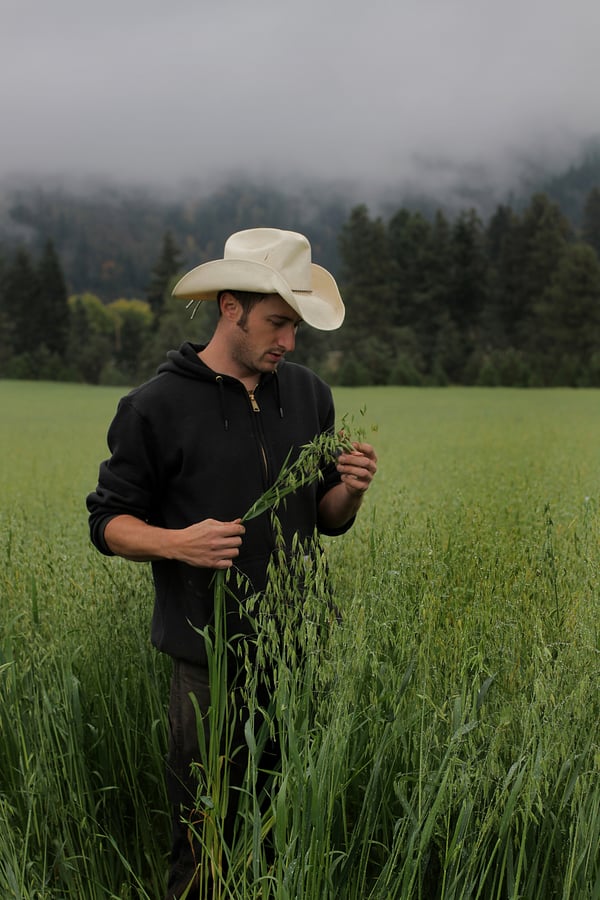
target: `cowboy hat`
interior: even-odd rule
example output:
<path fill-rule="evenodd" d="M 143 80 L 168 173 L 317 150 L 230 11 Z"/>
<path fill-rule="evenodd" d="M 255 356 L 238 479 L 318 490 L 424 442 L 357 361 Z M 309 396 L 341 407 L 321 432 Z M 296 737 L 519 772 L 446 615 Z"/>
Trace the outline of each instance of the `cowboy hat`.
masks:
<path fill-rule="evenodd" d="M 256 228 L 237 232 L 229 237 L 224 247 L 224 258 L 199 265 L 181 278 L 172 291 L 174 297 L 192 300 L 214 300 L 222 290 L 255 292 L 265 294 L 277 294 L 291 306 L 308 325 L 321 330 L 334 330 L 342 324 L 346 312 L 335 279 L 327 270 L 311 262 L 311 249 L 308 239 L 299 233 L 271 228 Z"/>

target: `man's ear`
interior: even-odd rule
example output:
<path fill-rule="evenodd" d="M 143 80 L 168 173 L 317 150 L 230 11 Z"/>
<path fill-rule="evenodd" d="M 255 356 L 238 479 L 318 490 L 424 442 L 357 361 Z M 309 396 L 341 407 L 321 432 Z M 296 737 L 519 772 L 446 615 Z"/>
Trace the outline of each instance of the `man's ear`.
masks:
<path fill-rule="evenodd" d="M 221 315 L 231 321 L 237 322 L 239 318 L 241 307 L 240 303 L 234 295 L 228 291 L 224 291 L 221 295 L 220 300 Z"/>

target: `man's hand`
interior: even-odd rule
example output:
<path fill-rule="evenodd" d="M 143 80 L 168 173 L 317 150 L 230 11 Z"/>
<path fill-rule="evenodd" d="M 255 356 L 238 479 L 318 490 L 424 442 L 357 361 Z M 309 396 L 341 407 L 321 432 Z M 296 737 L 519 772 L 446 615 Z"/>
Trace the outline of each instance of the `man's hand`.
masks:
<path fill-rule="evenodd" d="M 225 569 L 231 567 L 235 558 L 239 555 L 239 550 L 245 530 L 240 518 L 229 523 L 211 519 L 206 519 L 173 533 L 175 558 L 192 566 L 219 569 Z"/>
<path fill-rule="evenodd" d="M 333 529 L 341 528 L 356 514 L 377 470 L 377 457 L 373 448 L 370 444 L 359 442 L 352 442 L 353 451 L 342 451 L 337 462 L 337 469 L 341 477 L 341 483 L 334 486 L 323 496 L 319 505 L 319 514 L 322 524 Z"/>
<path fill-rule="evenodd" d="M 341 480 L 349 492 L 357 496 L 362 496 L 369 487 L 377 470 L 377 457 L 373 447 L 368 443 L 352 442 L 354 452 L 342 452 L 338 458 L 337 469 L 341 476 Z"/>
<path fill-rule="evenodd" d="M 206 519 L 181 529 L 167 529 L 150 525 L 135 517 L 128 515 L 119 515 L 108 522 L 104 532 L 104 539 L 109 549 L 115 554 L 134 561 L 155 561 L 163 559 L 174 559 L 196 567 L 219 569 L 229 569 L 238 555 L 245 529 L 240 519 L 228 522 Z"/>

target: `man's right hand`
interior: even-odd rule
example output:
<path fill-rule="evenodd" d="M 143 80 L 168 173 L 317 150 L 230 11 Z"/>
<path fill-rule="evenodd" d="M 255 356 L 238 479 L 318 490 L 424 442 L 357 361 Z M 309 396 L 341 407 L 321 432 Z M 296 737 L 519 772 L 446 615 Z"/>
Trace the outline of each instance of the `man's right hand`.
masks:
<path fill-rule="evenodd" d="M 240 518 L 229 523 L 211 519 L 207 519 L 172 533 L 176 554 L 175 558 L 196 567 L 204 567 L 216 569 L 225 569 L 231 567 L 234 559 L 239 555 L 239 550 L 245 530 Z"/>
<path fill-rule="evenodd" d="M 230 522 L 207 519 L 181 529 L 166 529 L 150 525 L 135 517 L 128 515 L 119 515 L 109 521 L 104 532 L 104 539 L 109 549 L 115 554 L 134 561 L 154 561 L 164 559 L 172 559 L 184 562 L 192 566 L 219 569 L 229 569 L 238 555 L 245 529 L 240 518 Z"/>

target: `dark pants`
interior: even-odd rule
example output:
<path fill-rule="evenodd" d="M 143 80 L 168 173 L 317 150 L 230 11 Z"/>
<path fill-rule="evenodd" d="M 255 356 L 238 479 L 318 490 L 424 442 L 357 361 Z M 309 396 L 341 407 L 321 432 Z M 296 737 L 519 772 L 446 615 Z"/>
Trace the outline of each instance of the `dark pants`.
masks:
<path fill-rule="evenodd" d="M 205 715 L 210 707 L 210 693 L 208 672 L 206 668 L 179 660 L 173 660 L 169 709 L 170 738 L 167 765 L 167 789 L 173 817 L 172 845 L 167 900 L 179 897 L 191 882 L 200 862 L 201 850 L 186 821 L 198 821 L 198 816 L 194 813 L 198 781 L 191 769 L 191 763 L 200 761 L 196 713 L 189 695 L 194 694 L 201 712 Z M 236 819 L 238 790 L 243 783 L 248 761 L 248 752 L 244 735 L 245 716 L 238 706 L 232 745 L 234 753 L 229 763 L 229 808 L 224 829 L 225 842 L 229 844 L 233 838 Z M 272 769 L 277 765 L 278 756 L 276 748 L 270 741 L 261 759 L 261 768 Z M 208 725 L 205 717 L 203 724 L 205 739 L 208 745 Z M 190 900 L 196 896 L 191 890 Z M 264 774 L 262 784 L 268 778 Z"/>

